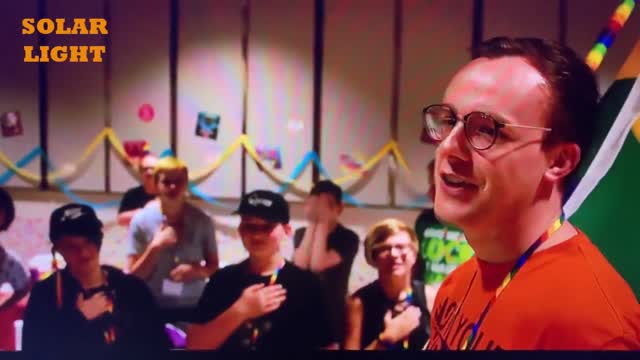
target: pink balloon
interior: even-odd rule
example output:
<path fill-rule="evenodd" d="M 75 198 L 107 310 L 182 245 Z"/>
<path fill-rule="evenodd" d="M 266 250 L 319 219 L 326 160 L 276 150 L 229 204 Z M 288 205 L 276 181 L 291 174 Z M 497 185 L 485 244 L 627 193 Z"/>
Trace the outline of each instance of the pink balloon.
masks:
<path fill-rule="evenodd" d="M 142 104 L 138 110 L 138 116 L 141 120 L 145 122 L 149 122 L 153 120 L 154 114 L 155 114 L 154 109 L 150 104 Z"/>

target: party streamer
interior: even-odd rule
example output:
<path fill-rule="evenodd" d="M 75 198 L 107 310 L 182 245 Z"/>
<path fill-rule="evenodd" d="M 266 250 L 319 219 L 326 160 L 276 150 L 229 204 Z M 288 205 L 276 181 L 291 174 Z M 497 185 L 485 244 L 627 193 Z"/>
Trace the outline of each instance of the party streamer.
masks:
<path fill-rule="evenodd" d="M 205 169 L 195 172 L 194 176 L 190 178 L 190 189 L 194 189 L 198 196 L 205 200 L 214 198 L 199 196 L 205 194 L 197 188 L 197 185 L 205 180 L 215 172 L 233 153 L 241 147 L 245 149 L 250 157 L 260 166 L 262 171 L 273 181 L 279 185 L 279 192 L 292 191 L 301 196 L 309 195 L 309 190 L 303 189 L 297 186 L 298 178 L 309 163 L 313 163 L 319 169 L 322 176 L 331 179 L 321 162 L 318 155 L 313 152 L 308 152 L 287 178 L 283 178 L 262 160 L 247 135 L 243 134 L 238 137 L 214 162 Z M 46 178 L 49 184 L 69 193 L 74 198 L 78 197 L 69 190 L 68 183 L 85 171 L 90 158 L 102 141 L 106 140 L 111 144 L 111 148 L 134 178 L 140 181 L 139 175 L 128 162 L 126 152 L 120 140 L 111 128 L 105 128 L 95 137 L 83 152 L 81 158 L 73 165 L 74 171 L 63 173 L 53 172 Z M 395 141 L 391 141 L 386 144 L 358 170 L 334 180 L 335 184 L 342 185 L 350 181 L 362 180 L 365 174 L 371 175 L 371 171 L 385 155 L 391 154 L 407 172 L 411 172 Z M 22 169 L 28 163 L 37 156 L 35 149 L 15 164 L 11 161 L 0 151 L 0 161 L 8 170 L 0 178 L 0 185 L 15 175 L 34 186 L 40 185 L 40 177 Z M 349 194 L 350 186 L 344 193 L 345 201 L 356 206 L 363 205 Z M 173 154 L 169 149 L 162 152 L 161 157 Z M 207 201 L 211 203 L 220 202 L 214 201 Z"/>
<path fill-rule="evenodd" d="M 635 6 L 635 0 L 624 0 L 616 9 L 605 28 L 600 33 L 594 46 L 587 55 L 586 62 L 590 68 L 594 71 L 600 66 L 608 50 L 615 40 L 618 33 L 626 23 Z"/>

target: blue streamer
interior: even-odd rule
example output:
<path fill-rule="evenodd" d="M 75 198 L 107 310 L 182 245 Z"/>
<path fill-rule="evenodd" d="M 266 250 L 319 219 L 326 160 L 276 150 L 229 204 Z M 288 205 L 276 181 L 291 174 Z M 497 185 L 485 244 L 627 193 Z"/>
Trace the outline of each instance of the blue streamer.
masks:
<path fill-rule="evenodd" d="M 25 167 L 42 154 L 42 149 L 38 146 L 32 150 L 26 155 L 15 163 L 16 167 L 21 168 Z M 16 175 L 14 171 L 8 168 L 0 177 L 0 185 L 2 185 L 9 181 L 12 177 Z"/>
<path fill-rule="evenodd" d="M 189 185 L 189 189 L 192 194 L 205 201 L 206 202 L 219 207 L 230 209 L 235 209 L 236 207 L 225 204 L 214 198 L 206 194 L 201 190 L 194 184 L 190 182 Z"/>
<path fill-rule="evenodd" d="M 277 192 L 284 193 L 286 190 L 296 178 L 300 176 L 308 164 L 310 162 L 317 158 L 317 154 L 312 151 L 308 151 L 305 155 L 298 165 L 297 165 L 289 176 L 285 183 L 280 186 Z"/>
<path fill-rule="evenodd" d="M 328 173 L 320 161 L 318 155 L 313 151 L 308 151 L 289 176 L 287 181 L 278 188 L 278 193 L 284 193 L 294 180 L 299 177 L 309 163 L 311 162 L 318 168 L 319 172 L 324 178 L 331 179 Z M 61 180 L 56 180 L 55 185 L 69 198 L 75 202 L 87 205 L 97 209 L 102 208 L 114 207 L 119 205 L 120 200 L 115 200 L 102 203 L 94 203 L 83 199 L 77 195 L 70 189 L 68 185 Z M 33 161 L 39 156 L 44 156 L 48 167 L 52 172 L 54 167 L 40 147 L 36 147 L 15 163 L 18 168 L 23 168 Z M 192 194 L 213 205 L 226 208 L 236 208 L 225 204 L 206 194 L 202 191 L 194 184 L 190 182 L 189 187 Z M 362 207 L 362 203 L 346 192 L 343 195 L 344 201 L 356 207 Z M 0 176 L 0 185 L 4 184 L 12 178 L 15 174 L 14 170 L 9 169 Z M 164 149 L 158 157 L 162 158 L 175 155 L 171 149 Z"/>
<path fill-rule="evenodd" d="M 313 151 L 309 151 L 295 168 L 289 176 L 286 182 L 282 184 L 278 190 L 279 193 L 284 193 L 294 180 L 303 172 L 307 165 L 311 162 L 318 168 L 320 174 L 327 179 L 331 179 L 328 173 L 320 161 L 318 154 Z M 358 207 L 362 207 L 362 205 L 359 201 L 349 194 L 343 191 L 343 197 L 344 201 L 354 206 Z"/>
<path fill-rule="evenodd" d="M 160 153 L 159 158 L 172 157 L 174 156 L 173 151 L 171 149 L 167 148 Z"/>
<path fill-rule="evenodd" d="M 119 205 L 120 200 L 115 200 L 102 203 L 95 203 L 87 201 L 78 196 L 61 180 L 56 180 L 55 183 L 68 198 L 77 203 L 87 205 L 97 209 L 100 208 L 106 208 Z M 18 161 L 16 163 L 17 168 L 23 168 L 40 156 L 44 157 L 48 167 L 52 173 L 54 168 L 40 147 L 36 147 Z M 8 169 L 0 178 L 0 184 L 3 184 L 10 180 L 15 174 L 14 170 Z"/>
<path fill-rule="evenodd" d="M 120 200 L 114 200 L 101 203 L 96 203 L 85 200 L 80 197 L 73 192 L 63 180 L 59 179 L 55 181 L 55 185 L 70 199 L 74 202 L 92 207 L 96 210 L 101 209 L 114 207 L 119 206 Z M 43 156 L 47 164 L 48 169 L 52 172 L 54 172 L 55 167 L 49 159 L 46 153 L 41 153 L 41 156 Z"/>

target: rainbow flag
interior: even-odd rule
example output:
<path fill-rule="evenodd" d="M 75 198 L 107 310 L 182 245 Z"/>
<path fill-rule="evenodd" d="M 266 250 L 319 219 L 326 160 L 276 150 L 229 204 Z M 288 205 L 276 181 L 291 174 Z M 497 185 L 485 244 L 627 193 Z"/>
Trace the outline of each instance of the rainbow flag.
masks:
<path fill-rule="evenodd" d="M 637 298 L 640 298 L 640 266 L 637 265 L 640 260 L 640 195 L 640 81 L 638 77 L 640 70 L 640 41 L 638 41 L 617 76 L 615 81 L 603 96 L 600 103 L 598 130 L 591 150 L 583 155 L 585 160 L 577 173 L 580 180 L 564 207 L 565 213 L 573 223 L 583 230 L 600 249 L 612 264 L 633 288 Z"/>

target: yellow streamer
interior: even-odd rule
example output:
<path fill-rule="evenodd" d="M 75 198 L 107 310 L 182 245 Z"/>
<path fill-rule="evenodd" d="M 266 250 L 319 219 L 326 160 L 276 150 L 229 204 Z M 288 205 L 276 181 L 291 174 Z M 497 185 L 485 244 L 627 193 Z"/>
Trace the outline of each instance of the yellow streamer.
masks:
<path fill-rule="evenodd" d="M 368 171 L 380 161 L 381 161 L 384 156 L 390 153 L 396 158 L 402 167 L 406 170 L 410 172 L 409 168 L 404 158 L 399 150 L 396 142 L 392 140 L 386 144 L 370 159 L 358 170 L 337 179 L 333 180 L 336 184 L 341 185 L 352 179 L 361 177 L 363 173 Z"/>
<path fill-rule="evenodd" d="M 242 146 L 253 160 L 260 166 L 262 171 L 273 181 L 281 185 L 287 184 L 291 190 L 301 195 L 306 195 L 310 191 L 299 187 L 295 184 L 299 179 L 285 178 L 274 171 L 261 159 L 247 135 L 243 133 L 231 145 L 227 147 L 221 156 L 205 169 L 195 172 L 190 181 L 196 184 L 201 183 L 218 170 L 223 163 L 237 150 Z M 47 179 L 50 185 L 60 181 L 67 182 L 85 170 L 85 166 L 101 142 L 106 140 L 111 144 L 111 148 L 124 164 L 128 164 L 128 157 L 122 143 L 112 128 L 105 128 L 98 134 L 84 150 L 79 160 L 74 164 L 75 171 L 64 174 L 60 171 L 50 174 Z M 395 141 L 389 141 L 358 170 L 334 180 L 336 184 L 342 185 L 350 181 L 359 179 L 367 172 L 376 166 L 387 154 L 391 153 L 405 170 L 410 171 L 406 161 Z M 19 168 L 0 151 L 0 162 L 7 168 L 15 172 L 18 177 L 31 184 L 37 186 L 40 182 L 39 176 Z M 130 173 L 139 180 L 139 175 L 128 166 Z"/>
<path fill-rule="evenodd" d="M 69 182 L 86 169 L 85 166 L 88 162 L 100 143 L 107 139 L 113 145 L 112 147 L 119 157 L 126 160 L 127 156 L 121 143 L 111 128 L 105 128 L 98 133 L 96 137 L 91 142 L 84 150 L 79 160 L 73 164 L 75 171 L 65 173 L 58 171 L 48 175 L 47 180 L 49 184 L 53 186 L 57 181 Z M 19 168 L 0 151 L 0 162 L 7 168 L 13 171 L 18 177 L 35 186 L 39 185 L 41 177 Z"/>
<path fill-rule="evenodd" d="M 91 157 L 95 151 L 98 145 L 100 145 L 108 135 L 111 130 L 110 128 L 105 128 L 99 133 L 85 149 L 81 157 L 74 165 L 75 171 L 64 175 L 59 171 L 48 175 L 47 180 L 49 184 L 53 184 L 59 181 L 68 182 L 72 179 L 76 177 L 82 170 L 85 170 L 85 166 L 84 166 Z"/>
<path fill-rule="evenodd" d="M 246 141 L 246 135 L 242 135 L 236 139 L 230 146 L 226 148 L 222 155 L 211 164 L 209 168 L 196 172 L 194 176 L 189 180 L 192 182 L 198 184 L 204 181 L 216 171 L 237 149 L 240 145 L 244 145 Z"/>
<path fill-rule="evenodd" d="M 242 142 L 244 147 L 253 160 L 256 161 L 261 168 L 263 172 L 275 182 L 279 185 L 288 184 L 289 189 L 302 196 L 306 195 L 311 191 L 299 188 L 296 184 L 297 179 L 284 179 L 275 172 L 271 170 L 270 165 L 266 164 L 260 157 L 254 147 L 251 143 L 247 135 L 241 135 L 243 140 Z"/>
<path fill-rule="evenodd" d="M 18 177 L 36 187 L 40 182 L 40 177 L 29 172 L 19 168 L 9 159 L 0 151 L 0 162 L 7 168 L 13 171 Z"/>

